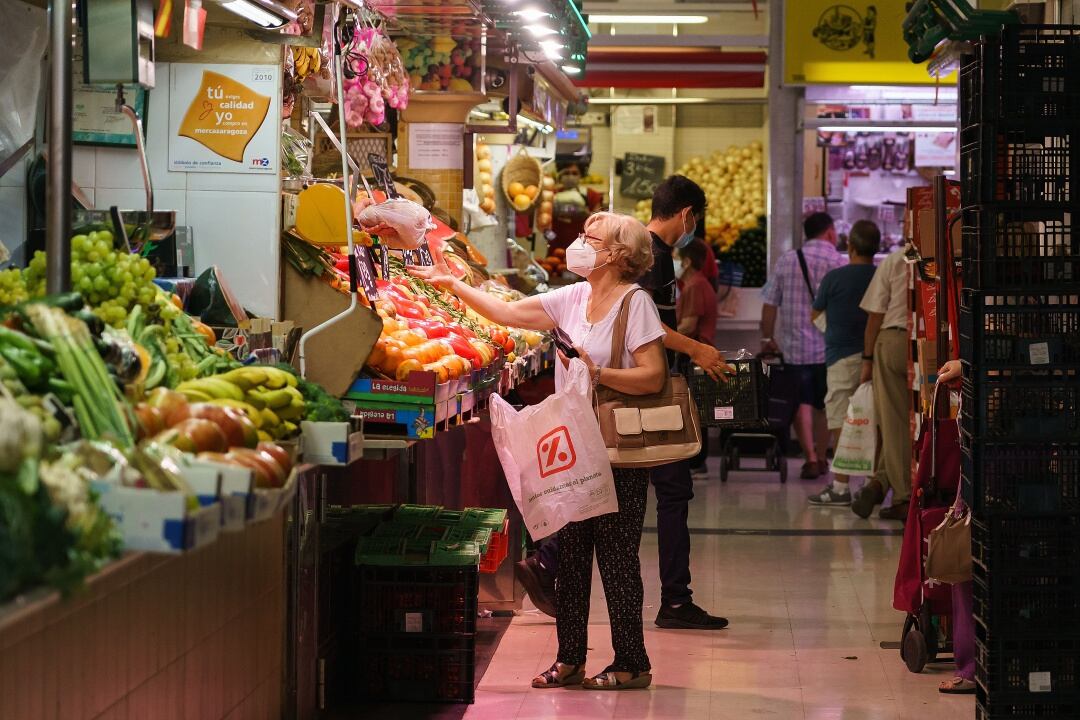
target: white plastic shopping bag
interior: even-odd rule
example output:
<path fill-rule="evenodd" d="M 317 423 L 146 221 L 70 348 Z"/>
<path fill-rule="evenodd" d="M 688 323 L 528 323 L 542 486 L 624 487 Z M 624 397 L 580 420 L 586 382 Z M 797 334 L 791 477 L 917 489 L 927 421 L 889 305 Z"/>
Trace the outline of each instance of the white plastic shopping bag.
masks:
<path fill-rule="evenodd" d="M 839 474 L 869 477 L 874 473 L 876 446 L 876 424 L 872 384 L 867 382 L 860 385 L 851 397 L 847 413 L 832 460 L 832 471 Z"/>
<path fill-rule="evenodd" d="M 591 390 L 587 367 L 580 359 L 573 359 L 570 364 L 562 390 L 536 405 L 517 411 L 497 395 L 491 397 L 490 406 L 493 440 L 511 492 L 533 540 L 546 537 L 569 523 L 617 511 L 618 505 L 611 466 L 590 397 Z"/>

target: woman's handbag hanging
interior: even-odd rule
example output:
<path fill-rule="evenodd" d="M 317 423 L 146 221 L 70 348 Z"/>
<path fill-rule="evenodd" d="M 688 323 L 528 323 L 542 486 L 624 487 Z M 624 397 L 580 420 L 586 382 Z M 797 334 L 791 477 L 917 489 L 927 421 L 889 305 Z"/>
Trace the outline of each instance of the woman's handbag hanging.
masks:
<path fill-rule="evenodd" d="M 660 392 L 644 395 L 634 395 L 603 387 L 596 388 L 596 407 L 598 420 L 612 466 L 618 468 L 648 468 L 694 457 L 701 449 L 701 430 L 696 406 L 690 395 L 687 382 L 681 374 L 670 374 Z M 610 369 L 621 369 L 631 297 L 642 288 L 633 288 L 624 295 L 613 327 Z"/>

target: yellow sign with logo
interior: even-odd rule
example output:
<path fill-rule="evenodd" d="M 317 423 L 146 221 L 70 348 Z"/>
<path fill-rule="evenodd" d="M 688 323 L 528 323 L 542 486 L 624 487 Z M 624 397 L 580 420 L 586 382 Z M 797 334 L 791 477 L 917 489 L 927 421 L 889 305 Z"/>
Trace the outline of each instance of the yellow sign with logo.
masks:
<path fill-rule="evenodd" d="M 911 0 L 787 0 L 784 4 L 785 39 L 784 80 L 787 84 L 868 84 L 901 85 L 935 84 L 939 81 L 929 75 L 925 64 L 916 65 L 907 58 L 908 47 L 903 38 L 902 24 Z M 954 73 L 940 82 L 954 84 Z"/>

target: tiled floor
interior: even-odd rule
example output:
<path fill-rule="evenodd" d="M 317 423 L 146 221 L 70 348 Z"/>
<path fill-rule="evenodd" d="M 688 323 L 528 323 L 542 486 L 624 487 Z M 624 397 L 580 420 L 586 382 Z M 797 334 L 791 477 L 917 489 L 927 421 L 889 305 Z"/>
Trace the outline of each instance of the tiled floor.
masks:
<path fill-rule="evenodd" d="M 713 633 L 661 630 L 652 625 L 659 593 L 655 532 L 646 531 L 641 552 L 646 591 L 646 641 L 654 669 L 654 685 L 650 690 L 606 693 L 572 690 L 532 690 L 528 681 L 552 663 L 557 648 L 554 621 L 529 608 L 512 621 L 478 689 L 476 702 L 465 714 L 466 720 L 559 719 L 751 720 L 755 718 L 822 720 L 945 720 L 974 717 L 973 698 L 940 696 L 935 687 L 952 669 L 944 664 L 914 676 L 902 664 L 897 650 L 880 650 L 880 641 L 898 641 L 904 615 L 890 608 L 899 542 L 899 524 L 860 520 L 844 508 L 808 508 L 804 497 L 822 483 L 797 480 L 798 463 L 792 459 L 787 486 L 780 485 L 775 473 L 738 473 L 723 485 L 715 475 L 695 484 L 696 497 L 691 506 L 693 588 L 696 602 L 733 622 L 728 630 Z M 600 672 L 612 657 L 603 590 L 595 574 L 590 632 L 590 673 Z M 783 535 L 730 533 L 732 529 L 803 531 Z M 823 531 L 873 530 L 877 534 L 827 533 Z"/>

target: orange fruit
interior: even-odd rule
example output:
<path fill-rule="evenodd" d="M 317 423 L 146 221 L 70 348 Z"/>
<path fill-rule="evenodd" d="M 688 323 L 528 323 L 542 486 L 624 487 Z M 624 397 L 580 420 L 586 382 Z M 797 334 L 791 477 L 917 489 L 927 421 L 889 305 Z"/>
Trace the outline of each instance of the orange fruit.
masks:
<path fill-rule="evenodd" d="M 397 367 L 395 375 L 396 379 L 403 382 L 412 372 L 424 369 L 422 365 L 418 360 L 412 359 L 406 359 Z"/>
<path fill-rule="evenodd" d="M 509 196 L 513 198 L 517 196 L 525 193 L 526 188 L 522 183 L 518 182 L 512 182 L 508 185 L 507 190 Z"/>

